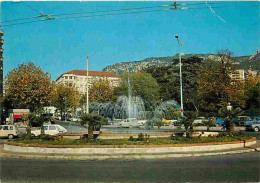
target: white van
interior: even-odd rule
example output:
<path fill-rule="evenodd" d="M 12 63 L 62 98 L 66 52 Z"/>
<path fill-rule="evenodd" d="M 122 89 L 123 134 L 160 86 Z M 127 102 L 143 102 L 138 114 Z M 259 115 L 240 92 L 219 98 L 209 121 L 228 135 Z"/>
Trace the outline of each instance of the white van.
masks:
<path fill-rule="evenodd" d="M 8 137 L 9 139 L 13 139 L 14 137 L 18 137 L 19 132 L 17 127 L 13 125 L 0 125 L 0 137 Z"/>
<path fill-rule="evenodd" d="M 54 124 L 52 125 L 43 125 L 45 134 L 50 135 L 58 135 L 60 133 L 65 133 L 68 131 L 65 128 L 59 125 Z M 35 130 L 31 131 L 32 135 L 35 136 L 39 136 L 41 134 L 41 130 L 39 129 L 37 130 Z"/>

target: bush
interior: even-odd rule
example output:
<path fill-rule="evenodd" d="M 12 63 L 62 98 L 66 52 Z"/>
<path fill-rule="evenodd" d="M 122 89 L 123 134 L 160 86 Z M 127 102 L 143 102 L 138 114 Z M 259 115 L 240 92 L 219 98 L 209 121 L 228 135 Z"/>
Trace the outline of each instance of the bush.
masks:
<path fill-rule="evenodd" d="M 226 137 L 233 136 L 233 134 L 228 132 L 223 132 L 219 133 L 216 137 L 221 138 L 222 137 Z"/>
<path fill-rule="evenodd" d="M 170 137 L 171 140 L 178 140 L 178 137 L 173 133 Z"/>
<path fill-rule="evenodd" d="M 34 138 L 48 141 L 60 141 L 62 138 L 62 136 L 55 136 L 44 134 L 42 134 Z"/>
<path fill-rule="evenodd" d="M 150 136 L 151 135 L 145 134 L 145 135 L 141 133 L 137 135 L 139 136 L 135 139 L 135 138 L 132 137 L 134 136 L 130 136 L 128 140 L 131 141 L 140 141 L 149 142 Z"/>
<path fill-rule="evenodd" d="M 130 141 L 134 141 L 136 140 L 132 137 L 134 136 L 130 136 L 128 140 Z"/>
<path fill-rule="evenodd" d="M 32 136 L 27 134 L 28 133 L 19 135 L 19 138 L 23 140 L 31 140 L 32 138 Z"/>

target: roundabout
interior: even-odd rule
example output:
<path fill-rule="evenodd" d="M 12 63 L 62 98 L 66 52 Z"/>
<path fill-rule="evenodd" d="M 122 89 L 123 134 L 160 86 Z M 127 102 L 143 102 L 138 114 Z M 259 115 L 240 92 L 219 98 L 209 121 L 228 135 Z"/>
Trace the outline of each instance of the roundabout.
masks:
<path fill-rule="evenodd" d="M 119 145 L 62 145 L 40 144 L 33 143 L 27 144 L 9 141 L 5 142 L 4 147 L 4 151 L 8 152 L 10 157 L 18 157 L 34 159 L 58 159 L 81 160 L 94 160 L 117 159 L 164 159 L 178 157 L 206 156 L 229 154 L 244 153 L 248 152 L 259 151 L 260 143 L 254 138 L 246 140 L 237 140 L 229 142 L 219 142 L 197 143 L 168 144 L 152 144 L 130 145 L 123 144 Z"/>

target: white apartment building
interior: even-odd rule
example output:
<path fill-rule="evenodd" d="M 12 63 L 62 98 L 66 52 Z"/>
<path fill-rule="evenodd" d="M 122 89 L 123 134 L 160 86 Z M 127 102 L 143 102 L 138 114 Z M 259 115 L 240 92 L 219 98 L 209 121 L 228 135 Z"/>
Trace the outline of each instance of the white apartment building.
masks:
<path fill-rule="evenodd" d="M 244 69 L 238 69 L 234 71 L 235 72 L 230 75 L 231 79 L 236 80 L 240 80 L 241 81 L 245 80 L 245 73 Z"/>
<path fill-rule="evenodd" d="M 60 84 L 64 84 L 70 86 L 74 86 L 78 88 L 80 93 L 83 94 L 85 94 L 87 90 L 87 86 L 91 87 L 92 85 L 100 79 L 106 79 L 111 82 L 111 86 L 115 87 L 118 86 L 120 78 L 115 74 L 110 72 L 98 71 L 88 71 L 88 78 L 87 75 L 87 71 L 85 70 L 73 70 L 62 74 L 56 81 L 56 83 Z"/>

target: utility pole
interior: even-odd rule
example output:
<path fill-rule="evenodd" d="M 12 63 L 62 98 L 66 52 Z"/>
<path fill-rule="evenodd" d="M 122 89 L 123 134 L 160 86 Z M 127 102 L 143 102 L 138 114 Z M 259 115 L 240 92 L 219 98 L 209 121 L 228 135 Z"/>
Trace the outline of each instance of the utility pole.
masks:
<path fill-rule="evenodd" d="M 0 98 L 2 98 L 3 94 L 3 51 L 2 47 L 4 42 L 2 38 L 3 34 L 4 35 L 2 31 L 0 31 Z M 3 124 L 2 118 L 3 114 L 3 107 L 0 102 L 0 124 Z"/>
<path fill-rule="evenodd" d="M 88 115 L 89 111 L 89 72 L 88 74 L 89 68 L 89 56 L 87 56 L 87 90 L 86 94 L 87 92 L 86 101 L 86 112 Z"/>
<path fill-rule="evenodd" d="M 176 40 L 177 38 L 179 49 L 179 57 L 180 71 L 180 91 L 181 103 L 181 107 L 180 111 L 181 113 L 181 117 L 182 117 L 184 116 L 183 111 L 184 113 L 183 104 L 183 100 L 182 85 L 182 70 L 181 55 L 181 47 L 182 43 L 179 42 L 179 36 L 177 35 L 175 35 Z"/>

